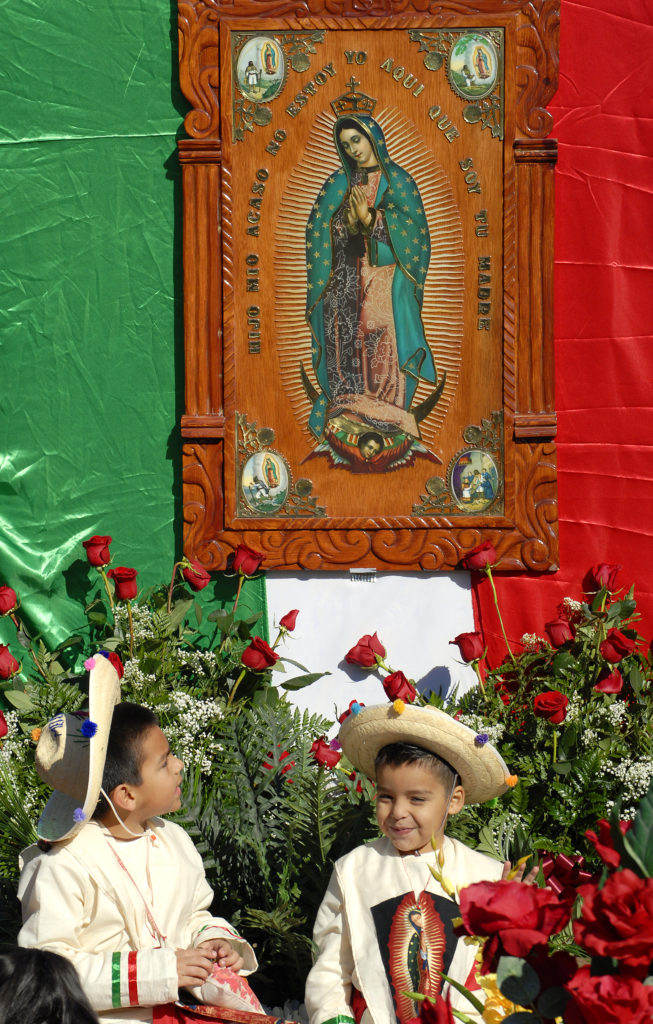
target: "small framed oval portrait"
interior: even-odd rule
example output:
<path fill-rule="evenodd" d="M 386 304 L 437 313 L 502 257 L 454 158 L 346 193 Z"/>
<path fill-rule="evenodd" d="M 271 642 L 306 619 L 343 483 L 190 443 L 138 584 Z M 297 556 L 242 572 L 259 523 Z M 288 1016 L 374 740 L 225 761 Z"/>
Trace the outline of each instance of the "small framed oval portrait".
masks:
<path fill-rule="evenodd" d="M 257 515 L 262 517 L 275 514 L 286 502 L 290 487 L 290 473 L 285 459 L 277 452 L 266 450 L 253 453 L 244 464 L 241 475 L 241 491 L 242 497 L 248 508 Z"/>
<path fill-rule="evenodd" d="M 238 88 L 245 98 L 256 103 L 268 103 L 280 93 L 286 78 L 286 62 L 282 48 L 274 37 L 257 35 L 246 40 L 242 46 L 236 64 L 236 77 Z"/>
<path fill-rule="evenodd" d="M 460 508 L 468 512 L 483 512 L 493 504 L 498 494 L 499 486 L 499 476 L 496 464 L 491 455 L 480 449 L 468 449 L 458 455 L 451 469 L 450 482 L 451 493 Z"/>
<path fill-rule="evenodd" d="M 486 36 L 480 33 L 467 33 L 460 37 L 450 50 L 448 61 L 448 78 L 453 89 L 464 99 L 480 99 L 491 93 L 497 80 L 499 62 L 496 49 L 492 41 Z"/>

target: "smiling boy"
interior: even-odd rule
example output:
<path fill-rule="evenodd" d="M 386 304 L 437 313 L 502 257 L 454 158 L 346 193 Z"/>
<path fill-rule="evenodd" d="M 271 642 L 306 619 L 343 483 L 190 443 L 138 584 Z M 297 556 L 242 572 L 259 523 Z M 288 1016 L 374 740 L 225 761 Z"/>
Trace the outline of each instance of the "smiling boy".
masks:
<path fill-rule="evenodd" d="M 120 1021 L 124 1024 L 174 1018 L 179 987 L 201 987 L 217 964 L 234 972 L 250 973 L 257 965 L 252 949 L 227 922 L 208 913 L 213 894 L 206 881 L 201 859 L 188 835 L 177 825 L 160 818 L 181 806 L 181 774 L 184 764 L 174 755 L 153 711 L 132 703 L 115 704 L 119 694 L 116 671 L 102 655 L 94 658 L 89 680 L 89 716 L 59 715 L 44 727 L 36 751 L 38 773 L 55 790 L 38 823 L 39 844 L 24 851 L 19 891 L 24 919 L 18 944 L 51 950 L 69 958 L 76 967 L 87 998 L 103 1022 Z"/>
<path fill-rule="evenodd" d="M 407 993 L 418 992 L 434 997 L 443 989 L 442 973 L 474 989 L 474 948 L 456 937 L 453 922 L 461 913 L 448 888 L 503 877 L 505 866 L 444 835 L 448 815 L 457 814 L 466 803 L 483 802 L 506 791 L 508 770 L 500 755 L 486 740 L 438 709 L 387 704 L 368 708 L 346 718 L 338 735 L 344 751 L 356 768 L 376 781 L 376 814 L 382 838 L 355 849 L 337 862 L 315 923 L 314 938 L 319 953 L 306 983 L 306 1003 L 311 1024 L 405 1024 L 417 1016 L 419 1006 Z M 450 988 L 452 1006 L 475 1018 L 470 1002 Z M 446 884 L 446 888 L 432 875 L 431 867 Z"/>

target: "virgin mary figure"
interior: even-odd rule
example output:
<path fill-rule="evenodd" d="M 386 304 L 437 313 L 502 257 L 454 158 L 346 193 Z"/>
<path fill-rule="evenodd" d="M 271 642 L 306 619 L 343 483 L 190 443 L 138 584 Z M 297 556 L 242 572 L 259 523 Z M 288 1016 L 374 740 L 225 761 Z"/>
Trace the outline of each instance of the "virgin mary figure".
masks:
<path fill-rule="evenodd" d="M 308 426 L 320 441 L 331 423 L 353 435 L 377 430 L 388 446 L 394 437 L 419 438 L 418 419 L 410 407 L 420 379 L 436 384 L 436 370 L 421 318 L 424 285 L 430 261 L 430 236 L 425 212 L 414 178 L 390 158 L 381 128 L 370 115 L 359 114 L 339 118 L 334 125 L 334 142 L 342 166 L 325 180 L 309 216 L 306 233 L 307 273 L 307 318 L 312 334 L 312 365 L 322 393 L 306 388 L 313 403 Z"/>

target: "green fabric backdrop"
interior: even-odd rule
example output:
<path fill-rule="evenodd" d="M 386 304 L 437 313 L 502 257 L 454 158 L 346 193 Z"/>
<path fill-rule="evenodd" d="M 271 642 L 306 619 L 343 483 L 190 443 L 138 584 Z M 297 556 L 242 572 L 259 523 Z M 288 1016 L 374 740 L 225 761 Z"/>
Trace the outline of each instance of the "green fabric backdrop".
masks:
<path fill-rule="evenodd" d="M 181 278 L 181 184 L 175 149 L 186 106 L 177 86 L 176 4 L 153 0 L 104 0 L 96 5 L 70 0 L 30 0 L 2 4 L 2 26 L 0 163 L 3 179 L 1 210 L 3 248 L 1 332 L 4 387 L 0 418 L 0 581 L 18 590 L 29 625 L 58 641 L 84 621 L 74 597 L 82 595 L 87 574 L 82 541 L 93 534 L 112 535 L 114 563 L 136 567 L 143 589 L 168 578 L 175 557 L 181 553 L 180 439 L 177 427 L 183 400 L 183 342 Z M 248 609 L 265 608 L 265 584 L 261 579 L 250 585 L 243 599 Z M 204 603 L 232 594 L 233 581 L 220 579 L 203 593 Z M 11 623 L 0 622 L 0 642 L 13 642 Z"/>

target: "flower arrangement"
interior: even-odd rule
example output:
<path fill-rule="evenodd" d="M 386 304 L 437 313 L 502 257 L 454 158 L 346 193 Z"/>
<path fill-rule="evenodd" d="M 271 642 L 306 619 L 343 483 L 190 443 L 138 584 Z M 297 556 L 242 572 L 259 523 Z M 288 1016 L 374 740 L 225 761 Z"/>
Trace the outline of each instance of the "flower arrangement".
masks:
<path fill-rule="evenodd" d="M 434 703 L 474 730 L 478 742 L 493 742 L 511 770 L 508 793 L 489 805 L 468 807 L 450 823 L 451 834 L 493 856 L 514 861 L 527 854 L 541 855 L 543 872 L 559 890 L 584 882 L 600 864 L 596 849 L 586 835 L 600 819 L 608 817 L 616 801 L 621 798 L 623 819 L 631 819 L 653 776 L 653 670 L 650 651 L 635 628 L 638 618 L 632 586 L 626 593 L 618 588 L 619 566 L 601 562 L 588 570 L 579 599 L 566 598 L 540 635 L 523 636 L 519 651 L 510 648 L 497 605 L 506 645 L 506 658 L 496 668 L 487 665 L 487 648 L 481 632 L 462 633 L 451 641 L 475 671 L 479 685 L 459 696 L 454 692 L 446 702 L 437 695 L 418 695 L 414 681 L 388 666 L 385 646 L 376 634 L 364 636 L 346 655 L 346 661 L 380 674 L 389 701 Z M 498 556 L 488 541 L 465 557 L 466 567 L 483 574 L 497 599 L 491 570 Z"/>
<path fill-rule="evenodd" d="M 581 886 L 577 893 L 557 894 L 547 888 L 525 885 L 513 880 L 473 883 L 457 892 L 461 915 L 456 930 L 477 945 L 478 978 L 486 1000 L 483 1004 L 474 993 L 453 982 L 486 1024 L 555 1024 L 648 1024 L 653 1018 L 653 986 L 650 978 L 653 958 L 653 783 L 641 802 L 630 828 L 621 820 L 616 806 L 609 821 L 600 822 L 602 839 L 592 838 L 602 861 L 602 875 Z M 454 1017 L 471 1023 L 471 1016 L 452 1009 L 442 997 L 435 1003 L 425 1000 L 419 1018 L 429 1024 L 454 1024 Z M 559 937 L 564 928 L 573 934 L 575 946 L 572 954 L 561 949 Z"/>
<path fill-rule="evenodd" d="M 93 536 L 84 543 L 92 587 L 80 617 L 84 627 L 55 648 L 30 635 L 17 593 L 9 586 L 0 586 L 0 680 L 0 871 L 0 891 L 6 911 L 0 917 L 0 939 L 14 944 L 21 917 L 15 896 L 19 851 L 36 839 L 35 824 L 49 794 L 34 771 L 34 751 L 43 724 L 59 712 L 75 712 L 85 704 L 79 676 L 94 656 L 110 658 L 121 678 L 121 697 L 155 709 L 173 748 L 185 763 L 185 804 L 176 817 L 194 839 L 204 859 L 208 880 L 216 895 L 216 905 L 257 944 L 262 970 L 253 981 L 261 998 L 274 1005 L 291 996 L 302 998 L 304 979 L 310 965 L 312 924 L 335 858 L 373 832 L 364 793 L 347 776 L 327 770 L 313 749 L 332 724 L 317 715 L 302 714 L 287 701 L 284 693 L 310 684 L 322 674 L 309 671 L 284 654 L 300 613 L 294 608 L 280 619 L 273 642 L 256 633 L 259 617 L 241 610 L 243 589 L 262 567 L 263 555 L 243 544 L 236 549 L 227 577 L 233 581 L 233 599 L 214 611 L 196 597 L 212 580 L 202 565 L 184 558 L 174 564 L 169 582 L 140 591 L 137 569 L 111 563 L 111 536 Z"/>

